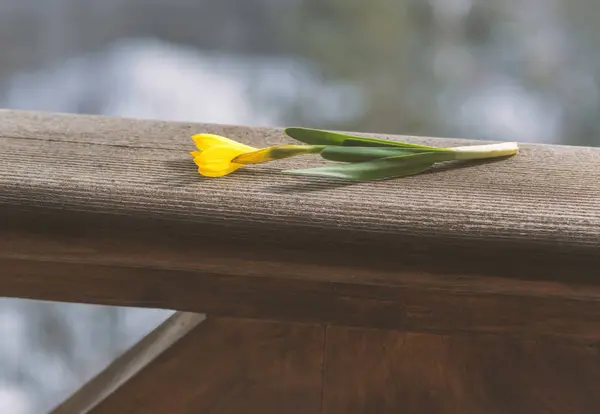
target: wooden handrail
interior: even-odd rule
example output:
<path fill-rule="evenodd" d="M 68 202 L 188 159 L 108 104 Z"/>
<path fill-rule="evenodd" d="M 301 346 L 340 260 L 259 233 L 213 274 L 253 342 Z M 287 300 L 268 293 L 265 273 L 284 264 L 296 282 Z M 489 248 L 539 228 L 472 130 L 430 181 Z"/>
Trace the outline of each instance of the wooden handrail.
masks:
<path fill-rule="evenodd" d="M 156 307 L 233 316 L 439 332 L 457 331 L 526 333 L 600 338 L 594 326 L 600 315 L 600 149 L 543 145 L 522 145 L 520 154 L 510 159 L 487 163 L 442 165 L 425 174 L 385 182 L 355 183 L 281 175 L 281 168 L 321 163 L 317 157 L 299 158 L 242 169 L 225 178 L 211 179 L 199 176 L 188 152 L 194 148 L 189 135 L 201 132 L 218 133 L 257 147 L 289 141 L 280 130 L 0 110 L 0 296 L 134 306 Z M 396 137 L 405 141 L 448 146 L 470 144 L 474 141 L 432 138 Z"/>

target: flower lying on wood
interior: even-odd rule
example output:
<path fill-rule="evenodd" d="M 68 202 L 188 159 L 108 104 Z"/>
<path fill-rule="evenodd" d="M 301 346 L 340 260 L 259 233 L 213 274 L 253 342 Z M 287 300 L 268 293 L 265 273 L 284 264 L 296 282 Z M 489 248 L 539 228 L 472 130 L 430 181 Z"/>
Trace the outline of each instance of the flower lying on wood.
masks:
<path fill-rule="evenodd" d="M 212 177 L 227 175 L 246 164 L 256 164 L 306 154 L 319 154 L 324 159 L 343 163 L 312 168 L 284 171 L 284 173 L 339 178 L 354 180 L 375 180 L 406 176 L 423 172 L 438 162 L 457 160 L 472 160 L 511 156 L 518 152 L 518 144 L 513 142 L 507 143 L 443 148 L 356 136 L 307 128 L 287 128 L 284 133 L 306 145 L 280 145 L 257 149 L 217 135 L 201 134 L 192 137 L 200 151 L 191 152 L 200 174 Z"/>

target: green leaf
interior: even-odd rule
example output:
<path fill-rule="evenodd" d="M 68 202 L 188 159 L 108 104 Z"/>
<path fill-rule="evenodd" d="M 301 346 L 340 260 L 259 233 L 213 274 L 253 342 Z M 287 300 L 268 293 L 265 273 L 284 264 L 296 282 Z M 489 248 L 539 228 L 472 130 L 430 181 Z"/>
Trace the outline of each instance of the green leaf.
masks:
<path fill-rule="evenodd" d="M 447 152 L 448 149 L 420 145 L 379 139 L 354 136 L 346 134 L 315 129 L 296 127 L 290 127 L 285 129 L 285 133 L 289 136 L 301 142 L 312 145 L 358 146 L 385 147 L 394 147 L 411 148 L 442 152 Z"/>
<path fill-rule="evenodd" d="M 426 170 L 439 161 L 445 160 L 440 158 L 440 154 L 447 157 L 447 154 L 431 153 L 422 153 L 413 155 L 405 155 L 378 159 L 369 161 L 347 164 L 340 164 L 304 169 L 282 171 L 285 173 L 299 175 L 319 176 L 333 178 L 340 178 L 352 180 L 376 180 L 400 177 L 417 174 Z"/>
<path fill-rule="evenodd" d="M 418 148 L 402 148 L 380 147 L 355 147 L 333 146 L 328 146 L 319 153 L 323 158 L 331 161 L 344 162 L 357 162 L 370 161 L 375 159 L 393 157 L 404 155 L 412 155 L 431 151 Z"/>

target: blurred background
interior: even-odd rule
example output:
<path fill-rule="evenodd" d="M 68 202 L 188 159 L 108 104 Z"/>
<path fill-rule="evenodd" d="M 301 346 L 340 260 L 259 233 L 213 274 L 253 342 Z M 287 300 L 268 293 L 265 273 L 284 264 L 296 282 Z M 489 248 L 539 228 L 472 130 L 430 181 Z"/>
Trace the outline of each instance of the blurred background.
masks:
<path fill-rule="evenodd" d="M 298 125 L 356 131 L 600 146 L 600 61 L 600 1 L 589 0 L 0 0 L 0 107 L 199 122 L 275 126 Z M 37 414 L 49 410 L 171 314 L 167 311 L 50 303 L 0 298 L 0 414 Z"/>

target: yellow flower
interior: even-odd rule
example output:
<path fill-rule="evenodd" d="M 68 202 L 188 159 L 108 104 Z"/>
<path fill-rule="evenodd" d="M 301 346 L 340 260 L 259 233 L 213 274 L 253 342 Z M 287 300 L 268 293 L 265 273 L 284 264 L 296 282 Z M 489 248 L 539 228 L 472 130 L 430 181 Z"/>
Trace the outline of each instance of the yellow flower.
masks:
<path fill-rule="evenodd" d="M 199 151 L 194 151 L 190 153 L 198 167 L 198 172 L 202 175 L 210 177 L 218 177 L 228 175 L 246 164 L 254 164 L 271 161 L 298 155 L 320 152 L 324 147 L 313 145 L 281 145 L 268 147 L 260 149 L 242 144 L 228 138 L 212 134 L 198 134 L 191 137 L 195 143 Z"/>
<path fill-rule="evenodd" d="M 241 144 L 237 142 L 221 136 L 212 134 L 199 134 L 191 137 L 195 143 L 199 151 L 194 151 L 190 153 L 194 159 L 194 161 L 198 167 L 198 172 L 204 176 L 217 177 L 227 175 L 243 166 L 243 164 L 233 163 L 232 160 L 242 154 L 255 151 L 255 148 Z"/>

